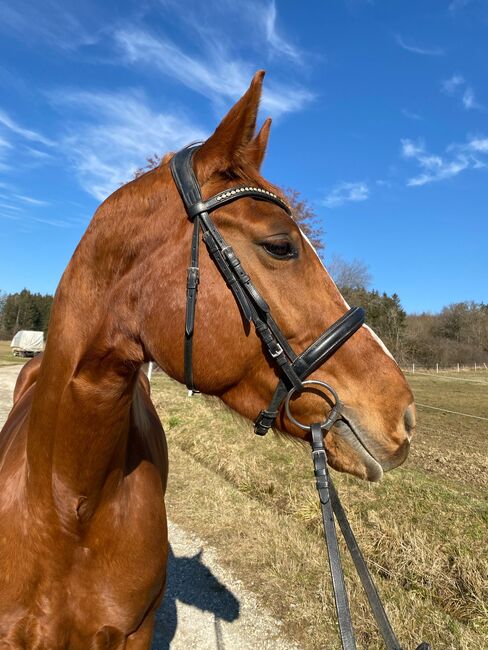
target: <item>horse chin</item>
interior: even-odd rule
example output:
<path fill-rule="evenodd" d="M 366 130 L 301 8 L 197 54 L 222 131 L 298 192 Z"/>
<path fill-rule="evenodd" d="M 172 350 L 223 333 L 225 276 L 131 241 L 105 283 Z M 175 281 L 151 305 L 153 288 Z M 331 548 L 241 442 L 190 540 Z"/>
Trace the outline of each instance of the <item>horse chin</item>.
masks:
<path fill-rule="evenodd" d="M 352 474 L 362 479 L 374 482 L 381 480 L 383 476 L 383 469 L 381 465 L 370 452 L 359 435 L 353 427 L 348 421 L 341 419 L 336 422 L 331 432 L 334 436 L 334 453 L 330 455 L 330 460 L 331 464 L 335 469 Z M 353 454 L 351 459 L 351 449 Z"/>

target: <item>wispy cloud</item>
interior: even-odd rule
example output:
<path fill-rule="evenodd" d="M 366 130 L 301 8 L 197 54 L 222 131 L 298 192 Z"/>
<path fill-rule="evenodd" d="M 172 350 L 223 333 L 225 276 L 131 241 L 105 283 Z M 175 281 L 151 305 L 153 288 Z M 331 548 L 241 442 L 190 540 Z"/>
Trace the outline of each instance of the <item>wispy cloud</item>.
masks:
<path fill-rule="evenodd" d="M 27 0 L 21 3 L 13 3 L 9 1 L 0 0 L 0 10 L 2 18 L 0 25 L 0 31 L 6 32 L 10 35 L 14 34 L 29 44 L 41 41 L 52 47 L 65 50 L 73 50 L 82 45 L 91 45 L 97 41 L 106 23 L 101 18 L 92 5 L 89 10 L 83 13 L 83 19 L 72 10 L 68 3 L 57 0 L 46 0 L 42 3 Z"/>
<path fill-rule="evenodd" d="M 12 148 L 12 144 L 4 138 L 1 135 L 0 138 L 0 149 L 8 149 Z"/>
<path fill-rule="evenodd" d="M 467 6 L 473 3 L 473 0 L 451 0 L 451 1 L 448 8 L 451 13 L 456 13 L 456 12 L 461 10 Z"/>
<path fill-rule="evenodd" d="M 443 91 L 447 94 L 454 94 L 459 87 L 465 84 L 465 80 L 464 77 L 458 74 L 453 74 L 450 78 L 441 82 L 441 87 Z"/>
<path fill-rule="evenodd" d="M 22 202 L 26 203 L 30 205 L 39 206 L 46 206 L 50 203 L 44 200 L 43 200 L 28 196 L 20 194 L 15 194 L 14 197 Z"/>
<path fill-rule="evenodd" d="M 458 74 L 453 74 L 450 78 L 441 82 L 441 88 L 444 93 L 452 96 L 456 96 L 460 98 L 462 104 L 466 110 L 479 109 L 483 109 L 483 107 L 477 100 L 473 89 L 471 85 L 469 85 L 463 76 Z"/>
<path fill-rule="evenodd" d="M 395 39 L 398 45 L 405 50 L 416 54 L 430 56 L 444 56 L 446 53 L 444 49 L 437 47 L 425 47 L 410 43 L 407 43 L 401 35 L 395 34 Z"/>
<path fill-rule="evenodd" d="M 215 40 L 209 49 L 193 55 L 186 52 L 169 39 L 161 36 L 157 38 L 148 32 L 140 29 L 126 29 L 115 32 L 115 38 L 123 58 L 128 64 L 139 64 L 154 68 L 213 101 L 234 101 L 241 96 L 247 87 L 252 76 L 255 66 L 231 56 L 223 44 Z M 281 85 L 271 81 L 265 88 L 262 101 L 262 106 L 275 117 L 285 113 L 298 111 L 313 100 L 313 93 L 302 87 L 288 83 Z"/>
<path fill-rule="evenodd" d="M 45 215 L 42 210 L 51 204 L 49 202 L 30 196 L 16 193 L 11 187 L 4 186 L 6 191 L 0 194 L 0 218 L 7 219 L 11 221 L 15 221 L 23 227 L 37 223 L 59 228 L 69 228 L 77 225 L 75 220 L 68 218 L 58 218 L 49 213 Z"/>
<path fill-rule="evenodd" d="M 424 142 L 420 140 L 416 141 L 404 138 L 401 142 L 401 153 L 404 158 L 415 161 L 420 168 L 421 173 L 408 179 L 406 183 L 409 187 L 420 186 L 454 177 L 467 169 L 477 169 L 486 166 L 484 161 L 476 154 L 483 154 L 488 153 L 488 138 L 480 137 L 472 137 L 464 144 L 453 144 L 448 147 L 445 154 L 441 155 L 429 153 L 426 149 Z"/>
<path fill-rule="evenodd" d="M 468 110 L 475 109 L 480 109 L 483 107 L 476 100 L 474 92 L 471 86 L 467 86 L 464 91 L 462 98 L 462 102 L 464 107 Z"/>
<path fill-rule="evenodd" d="M 58 228 L 70 228 L 75 226 L 76 224 L 71 220 L 66 219 L 62 218 L 51 218 L 41 217 L 29 215 L 29 220 L 38 223 Z"/>
<path fill-rule="evenodd" d="M 53 146 L 54 142 L 41 134 L 35 131 L 22 127 L 18 124 L 4 111 L 0 109 L 0 124 L 10 131 L 18 135 L 27 140 L 41 143 L 48 146 Z"/>
<path fill-rule="evenodd" d="M 466 150 L 479 153 L 484 153 L 488 154 L 488 137 L 472 137 L 465 146 Z"/>
<path fill-rule="evenodd" d="M 264 22 L 267 41 L 273 50 L 279 54 L 283 55 L 296 62 L 300 62 L 302 58 L 301 52 L 289 42 L 279 35 L 276 24 L 277 20 L 276 3 L 272 0 L 265 10 L 264 17 Z"/>
<path fill-rule="evenodd" d="M 328 208 L 333 208 L 341 206 L 348 202 L 359 202 L 367 200 L 369 197 L 369 186 L 364 182 L 342 182 L 334 187 L 328 194 L 321 204 Z"/>
<path fill-rule="evenodd" d="M 0 202 L 0 208 L 10 210 L 8 211 L 21 212 L 23 211 L 22 208 L 19 207 L 10 203 Z"/>
<path fill-rule="evenodd" d="M 143 93 L 135 91 L 123 93 L 104 93 L 64 91 L 51 96 L 56 105 L 73 107 L 82 112 L 83 117 L 70 123 L 69 131 L 63 140 L 63 147 L 74 167 L 82 187 L 99 200 L 103 200 L 122 183 L 130 179 L 136 169 L 144 164 L 147 156 L 154 152 L 159 153 L 177 149 L 191 141 L 203 139 L 208 135 L 180 114 L 158 113 L 151 109 Z"/>
<path fill-rule="evenodd" d="M 423 119 L 421 115 L 413 111 L 411 111 L 407 109 L 402 109 L 402 113 L 407 119 L 414 120 L 418 121 Z"/>
<path fill-rule="evenodd" d="M 191 30 L 193 34 L 192 42 L 201 41 L 202 45 L 212 49 L 216 46 L 221 48 L 224 43 L 228 55 L 237 48 L 245 51 L 249 60 L 255 53 L 261 66 L 266 57 L 302 65 L 307 57 L 307 53 L 292 42 L 278 25 L 279 17 L 275 0 L 206 0 L 205 4 L 198 0 L 186 0 L 185 4 L 178 0 L 160 0 L 171 20 L 175 19 L 184 24 L 187 32 Z M 225 25 L 224 31 L 221 25 Z"/>

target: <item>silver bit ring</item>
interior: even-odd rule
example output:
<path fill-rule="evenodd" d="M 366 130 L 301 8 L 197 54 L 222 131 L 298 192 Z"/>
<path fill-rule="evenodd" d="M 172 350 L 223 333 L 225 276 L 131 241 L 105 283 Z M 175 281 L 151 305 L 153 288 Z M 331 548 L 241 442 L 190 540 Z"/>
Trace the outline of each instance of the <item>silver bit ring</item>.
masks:
<path fill-rule="evenodd" d="M 318 385 L 326 389 L 332 396 L 334 400 L 334 403 L 328 416 L 320 425 L 323 430 L 329 430 L 334 423 L 340 416 L 341 403 L 338 395 L 334 388 L 325 382 L 318 380 L 307 380 L 302 382 L 302 388 L 311 385 Z M 303 430 L 307 431 L 311 431 L 311 426 L 300 422 L 291 414 L 290 405 L 290 398 L 299 390 L 294 387 L 288 392 L 285 401 L 285 409 L 288 419 L 294 424 Z M 326 397 L 324 393 L 320 392 L 325 401 Z"/>

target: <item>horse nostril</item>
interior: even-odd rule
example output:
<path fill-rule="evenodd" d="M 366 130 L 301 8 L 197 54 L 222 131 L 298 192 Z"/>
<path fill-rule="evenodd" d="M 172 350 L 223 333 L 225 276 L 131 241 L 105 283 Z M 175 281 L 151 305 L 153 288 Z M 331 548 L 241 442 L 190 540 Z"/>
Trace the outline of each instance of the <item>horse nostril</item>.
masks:
<path fill-rule="evenodd" d="M 404 423 L 405 429 L 410 439 L 414 431 L 416 423 L 416 413 L 414 403 L 411 403 L 407 408 L 404 415 Z"/>

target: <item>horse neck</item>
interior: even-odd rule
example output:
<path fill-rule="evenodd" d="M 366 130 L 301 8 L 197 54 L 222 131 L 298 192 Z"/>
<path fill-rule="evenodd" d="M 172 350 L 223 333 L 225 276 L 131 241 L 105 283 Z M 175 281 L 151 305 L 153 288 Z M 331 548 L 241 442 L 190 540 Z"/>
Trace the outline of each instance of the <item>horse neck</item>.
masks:
<path fill-rule="evenodd" d="M 131 272 L 138 257 L 137 247 L 132 241 L 131 250 L 112 241 L 112 249 L 103 254 L 99 245 L 105 236 L 99 221 L 95 218 L 81 242 L 64 274 L 55 296 L 46 347 L 39 373 L 28 423 L 27 452 L 30 493 L 40 498 L 54 499 L 56 509 L 70 518 L 81 503 L 88 514 L 95 509 L 104 491 L 121 480 L 124 472 L 130 424 L 132 399 L 139 369 L 146 357 L 140 337 L 141 322 L 137 299 L 140 289 Z"/>

